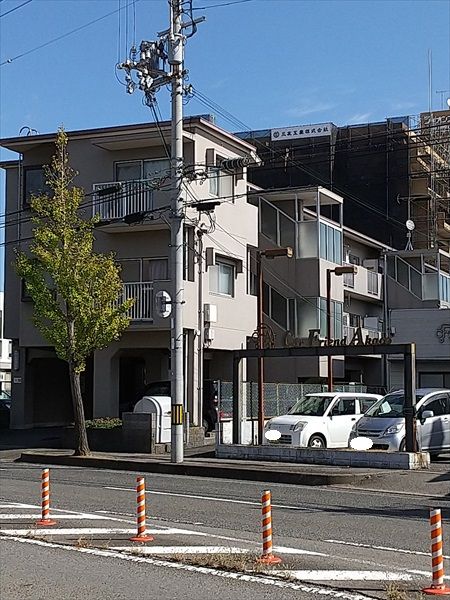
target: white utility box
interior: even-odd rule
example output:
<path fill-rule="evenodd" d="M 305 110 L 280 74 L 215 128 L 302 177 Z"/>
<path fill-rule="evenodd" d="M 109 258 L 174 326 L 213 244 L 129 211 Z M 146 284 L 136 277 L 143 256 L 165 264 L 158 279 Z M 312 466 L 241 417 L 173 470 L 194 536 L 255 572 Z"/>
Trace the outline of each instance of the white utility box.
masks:
<path fill-rule="evenodd" d="M 162 444 L 171 442 L 171 398 L 167 396 L 145 396 L 137 402 L 134 408 L 134 413 L 156 414 L 156 422 L 155 443 L 159 443 Z"/>

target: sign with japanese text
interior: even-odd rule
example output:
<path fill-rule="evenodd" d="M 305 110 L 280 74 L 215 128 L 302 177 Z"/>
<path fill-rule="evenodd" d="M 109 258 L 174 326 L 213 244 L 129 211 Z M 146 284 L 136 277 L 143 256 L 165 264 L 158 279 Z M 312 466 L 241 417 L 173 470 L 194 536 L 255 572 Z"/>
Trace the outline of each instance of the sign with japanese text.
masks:
<path fill-rule="evenodd" d="M 319 123 L 321 124 L 309 125 L 302 125 L 294 127 L 288 127 L 273 129 L 271 129 L 271 141 L 277 141 L 291 139 L 297 139 L 331 135 L 333 127 L 333 123 Z"/>

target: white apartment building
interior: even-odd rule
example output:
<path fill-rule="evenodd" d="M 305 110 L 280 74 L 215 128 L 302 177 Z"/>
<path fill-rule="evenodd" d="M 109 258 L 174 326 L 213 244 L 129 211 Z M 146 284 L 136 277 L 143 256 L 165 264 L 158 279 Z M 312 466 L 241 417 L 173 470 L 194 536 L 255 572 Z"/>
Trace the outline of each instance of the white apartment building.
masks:
<path fill-rule="evenodd" d="M 147 382 L 170 379 L 170 318 L 159 315 L 156 299 L 158 292 L 163 291 L 173 296 L 169 222 L 167 218 L 170 205 L 170 148 L 170 122 L 163 122 L 159 128 L 153 123 L 68 132 L 70 163 L 79 173 L 74 184 L 84 189 L 87 198 L 83 206 L 87 215 L 100 214 L 101 222 L 96 231 L 97 251 L 113 252 L 122 267 L 123 296 L 135 298 L 130 325 L 119 341 L 91 357 L 83 378 L 83 391 L 87 417 L 116 416 L 134 400 Z M 247 291 L 247 247 L 257 245 L 257 208 L 247 202 L 246 167 L 232 159 L 257 160 L 253 146 L 216 126 L 206 117 L 185 118 L 183 135 L 186 183 L 184 190 L 186 205 L 184 286 L 185 408 L 192 424 L 199 425 L 203 381 L 198 381 L 199 365 L 203 353 L 203 380 L 231 379 L 231 350 L 244 346 L 256 327 L 256 298 Z M 31 323 L 33 307 L 12 267 L 14 243 L 6 246 L 5 335 L 12 339 L 14 356 L 12 427 L 18 428 L 69 423 L 72 419 L 69 382 L 66 367 Z M 42 167 L 50 162 L 55 150 L 55 133 L 1 140 L 2 146 L 18 153 L 18 159 L 1 164 L 6 170 L 6 213 L 22 214 L 23 218 L 7 217 L 6 241 L 23 240 L 20 245 L 25 249 L 31 235 L 29 194 L 45 190 Z M 192 204 L 214 200 L 218 203 L 212 213 L 199 212 Z"/>

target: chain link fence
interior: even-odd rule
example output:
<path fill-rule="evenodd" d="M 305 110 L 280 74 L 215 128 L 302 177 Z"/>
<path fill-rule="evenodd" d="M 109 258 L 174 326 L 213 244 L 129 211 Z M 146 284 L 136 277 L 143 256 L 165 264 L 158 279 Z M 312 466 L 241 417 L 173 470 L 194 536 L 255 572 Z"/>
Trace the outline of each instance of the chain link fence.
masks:
<path fill-rule="evenodd" d="M 327 385 L 295 383 L 290 384 L 282 383 L 264 383 L 264 411 L 266 419 L 286 414 L 293 405 L 307 394 L 323 392 L 327 392 Z M 258 384 L 254 382 L 243 382 L 241 390 L 241 397 L 244 401 L 243 414 L 243 419 L 256 420 L 258 413 Z M 220 382 L 218 394 L 218 403 L 220 420 L 227 420 L 232 418 L 233 405 L 233 387 L 232 382 Z M 356 393 L 367 392 L 367 386 L 360 384 L 334 385 L 334 392 L 352 392 Z"/>

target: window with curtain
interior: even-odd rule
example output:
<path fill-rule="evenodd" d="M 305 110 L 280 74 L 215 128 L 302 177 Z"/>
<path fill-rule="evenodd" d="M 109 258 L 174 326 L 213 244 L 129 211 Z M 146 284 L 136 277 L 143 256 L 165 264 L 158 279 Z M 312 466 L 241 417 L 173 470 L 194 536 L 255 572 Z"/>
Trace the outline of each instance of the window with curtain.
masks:
<path fill-rule="evenodd" d="M 168 272 L 168 258 L 160 258 L 158 259 L 142 259 L 142 280 L 147 282 L 161 280 L 165 280 L 169 279 Z"/>

